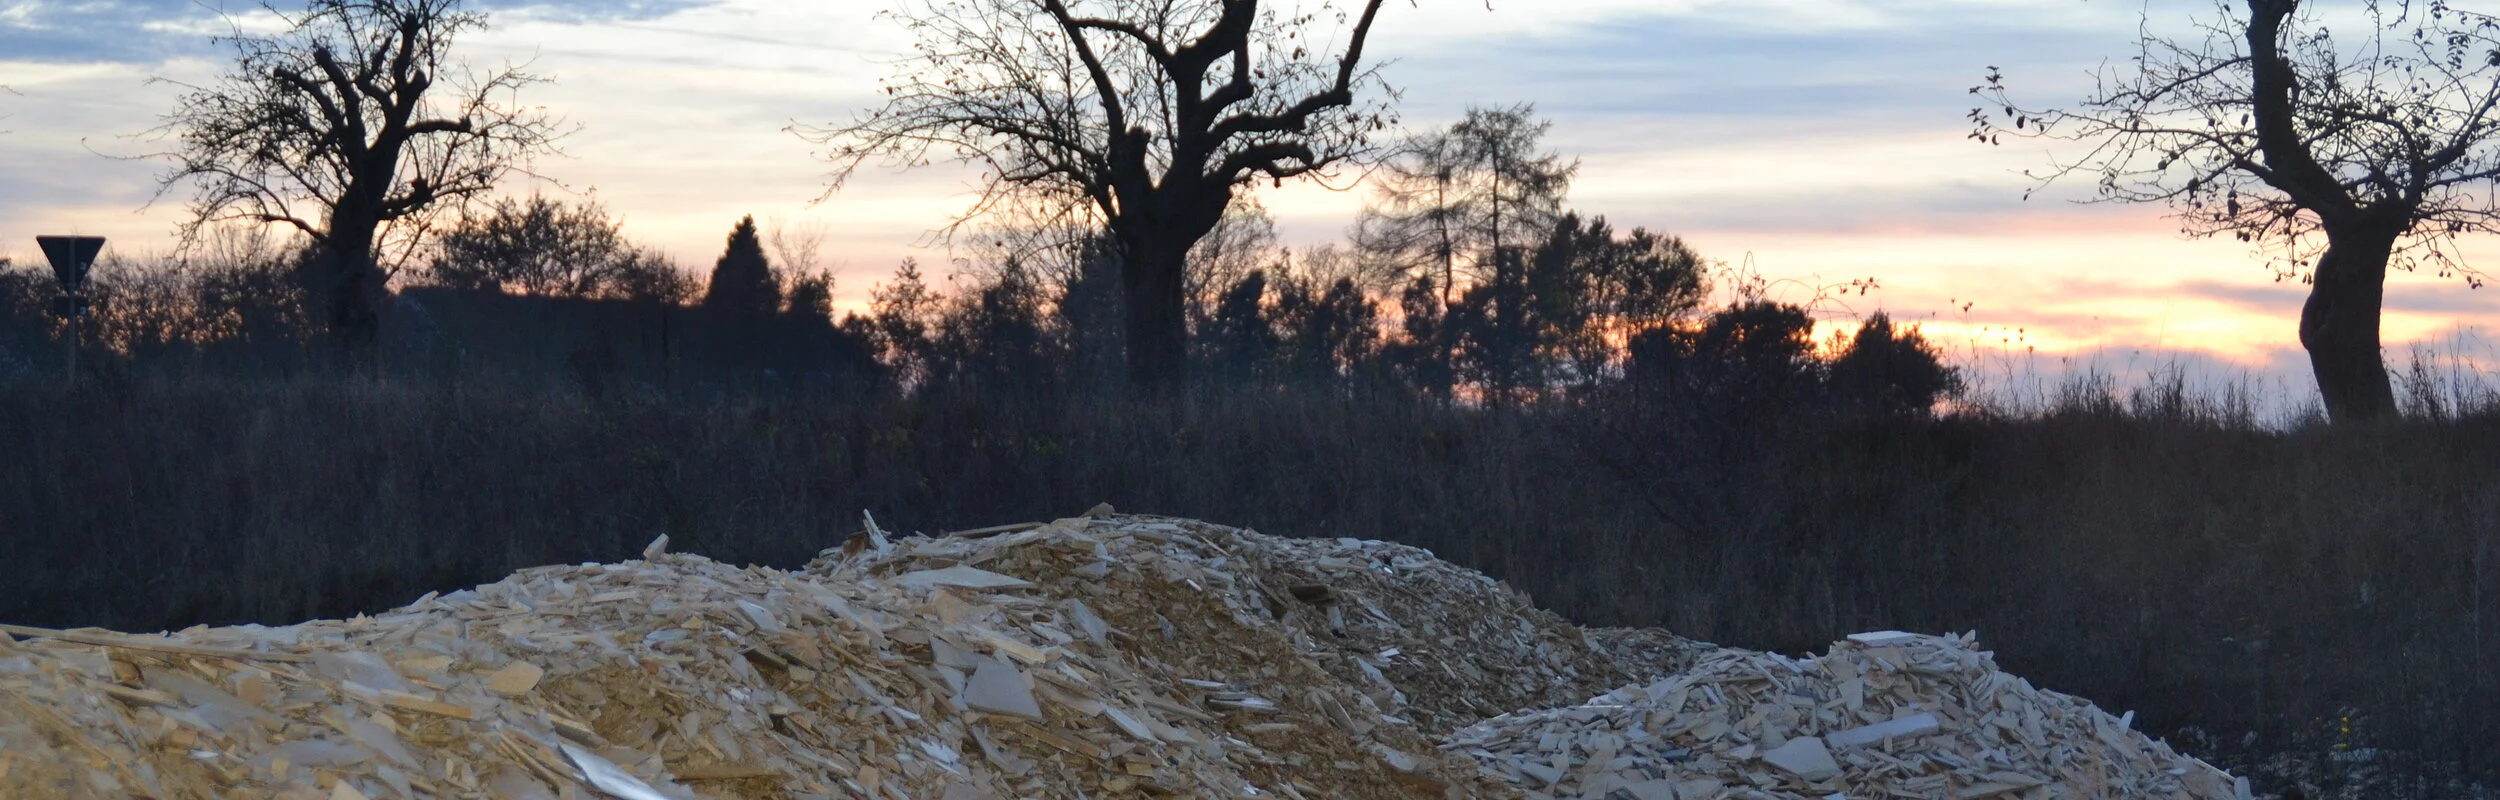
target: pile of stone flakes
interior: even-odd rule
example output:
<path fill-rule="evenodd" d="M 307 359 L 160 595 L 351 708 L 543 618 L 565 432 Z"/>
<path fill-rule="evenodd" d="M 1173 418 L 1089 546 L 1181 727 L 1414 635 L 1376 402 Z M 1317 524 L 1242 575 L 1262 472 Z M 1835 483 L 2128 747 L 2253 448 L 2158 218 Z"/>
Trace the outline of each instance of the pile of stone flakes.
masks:
<path fill-rule="evenodd" d="M 1295 675 L 1268 690 L 1288 695 L 1316 685 L 1355 687 L 1364 711 L 1347 715 L 1352 729 L 1367 731 L 1376 717 L 1436 738 L 1467 724 L 1512 710 L 1570 705 L 1629 682 L 1653 680 L 1682 670 L 1709 647 L 1657 630 L 1581 629 L 1486 575 L 1442 561 L 1421 548 L 1352 538 L 1285 538 L 1186 519 L 1123 517 L 1120 521 L 1064 520 L 1049 526 L 1003 526 L 969 535 L 908 539 L 872 553 L 829 551 L 807 569 L 838 583 L 883 578 L 910 571 L 966 565 L 1032 579 L 1048 597 L 1077 599 L 1108 618 L 1128 651 L 1169 668 L 1247 685 L 1277 679 L 1256 675 L 1278 656 L 1308 661 L 1327 675 Z"/>
<path fill-rule="evenodd" d="M 2247 800 L 2248 783 L 2129 729 L 2133 714 L 2117 718 L 2076 697 L 2034 688 L 2028 681 L 1999 671 L 1971 636 L 1930 636 L 1884 631 L 1853 635 L 1818 658 L 1802 659 L 1728 649 L 1709 654 L 1689 670 L 1649 684 L 1626 687 L 1572 707 L 1518 712 L 1483 721 L 1448 736 L 1443 748 L 1474 757 L 1488 771 L 1541 797 L 1622 797 L 1634 800 L 1771 797 L 1876 798 L 2185 798 Z"/>
<path fill-rule="evenodd" d="M 1847 785 L 1847 797 L 1952 797 L 1957 784 L 1919 776 L 1861 769 L 1818 781 L 1748 780 L 1776 761 L 1765 739 L 1836 728 L 1793 724 L 1777 735 L 1738 709 L 1773 706 L 1720 674 L 1764 656 L 1695 644 L 1661 631 L 1579 630 L 1496 582 L 1409 547 L 1344 539 L 1290 540 L 1179 519 L 1111 516 L 1107 509 L 1047 524 L 890 540 L 873 527 L 798 572 L 734 567 L 653 546 L 639 562 L 540 568 L 374 616 L 279 627 L 196 628 L 160 637 L 13 628 L 23 639 L 0 634 L 0 794 L 12 798 L 496 798 L 537 799 L 1183 797 L 1797 797 Z M 2149 746 L 2124 728 L 2078 738 L 2072 720 L 2100 712 L 2078 704 L 2044 708 L 2044 734 L 2087 761 Z M 1864 715 L 1936 702 L 1917 679 L 1869 680 Z M 2006 796 L 2092 797 L 2051 781 Z M 1941 737 L 1906 733 L 1878 746 L 1894 753 Z M 1674 715 L 1649 700 L 1689 686 Z M 2181 772 L 2181 787 L 2206 786 L 2204 773 Z M 1675 720 L 1721 719 L 1724 732 Z M 1497 711 L 1562 708 L 1486 720 Z"/>

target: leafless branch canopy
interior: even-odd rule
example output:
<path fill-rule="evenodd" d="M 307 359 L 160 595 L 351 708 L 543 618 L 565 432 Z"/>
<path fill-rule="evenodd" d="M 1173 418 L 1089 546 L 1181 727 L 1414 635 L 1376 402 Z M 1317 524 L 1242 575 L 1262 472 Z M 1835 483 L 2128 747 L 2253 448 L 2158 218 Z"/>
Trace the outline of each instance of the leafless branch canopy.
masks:
<path fill-rule="evenodd" d="M 916 51 L 883 86 L 886 104 L 841 127 L 797 127 L 798 134 L 828 147 L 834 189 L 866 162 L 915 167 L 946 159 L 980 165 L 987 172 L 983 196 L 966 219 L 1014 201 L 1077 209 L 1112 221 L 1152 207 L 1157 190 L 1315 176 L 1369 153 L 1367 135 L 1395 123 L 1385 104 L 1392 92 L 1360 57 L 1382 0 L 1366 0 L 1353 12 L 1324 1 L 1312 9 L 1263 0 L 911 0 L 891 15 L 917 36 Z"/>
<path fill-rule="evenodd" d="M 2033 176 L 2044 184 L 2075 174 L 2092 176 L 2104 201 L 2169 203 L 2192 236 L 2227 234 L 2279 250 L 2278 277 L 2306 277 L 2322 247 L 2316 235 L 2324 224 L 2411 223 L 2395 263 L 2404 269 L 2425 263 L 2479 285 L 2481 274 L 2458 261 L 2450 244 L 2459 233 L 2500 231 L 2494 179 L 2500 176 L 2500 18 L 2452 8 L 2446 0 L 2368 0 L 2355 8 L 2324 10 L 2298 0 L 2216 0 L 2214 16 L 2197 22 L 2194 36 L 2164 38 L 2145 23 L 2136 56 L 2098 71 L 2095 92 L 2076 108 L 2029 109 L 2013 102 L 1996 67 L 1972 91 L 1984 104 L 1970 112 L 1974 138 L 2037 137 L 2089 143 L 2082 157 Z M 2346 39 L 2331 35 L 2328 19 L 2360 21 L 2367 32 Z"/>
<path fill-rule="evenodd" d="M 383 228 L 383 240 L 408 248 L 433 214 L 486 191 L 537 154 L 548 153 L 565 131 L 544 109 L 521 106 L 511 97 L 517 89 L 546 80 L 512 65 L 479 73 L 451 56 L 454 37 L 485 25 L 483 15 L 461 9 L 459 0 L 314 0 L 308 9 L 292 14 L 277 11 L 291 26 L 275 36 L 233 35 L 222 39 L 236 50 L 233 71 L 209 86 L 191 86 L 157 131 L 175 142 L 171 168 L 160 177 L 159 197 L 185 184 L 196 187 L 187 236 L 223 221 L 285 225 L 327 245 L 336 219 L 365 218 Z"/>

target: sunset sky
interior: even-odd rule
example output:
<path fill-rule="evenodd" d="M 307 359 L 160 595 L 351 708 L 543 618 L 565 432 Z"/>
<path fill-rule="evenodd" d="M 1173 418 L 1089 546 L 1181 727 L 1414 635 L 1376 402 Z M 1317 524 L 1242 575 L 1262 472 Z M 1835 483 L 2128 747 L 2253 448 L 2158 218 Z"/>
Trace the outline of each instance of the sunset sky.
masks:
<path fill-rule="evenodd" d="M 1874 276 L 1883 286 L 1848 307 L 1925 321 L 1927 332 L 1967 359 L 1975 346 L 2036 347 L 2044 357 L 2094 355 L 2123 372 L 2176 357 L 2217 375 L 2241 370 L 2307 393 L 2305 367 L 2292 337 L 2304 287 L 2274 282 L 2260 255 L 2233 241 L 2184 241 L 2160 207 L 2074 205 L 2089 185 L 2054 186 L 2025 202 L 2023 169 L 2044 166 L 2053 152 L 2036 141 L 1991 148 L 1965 140 L 1969 87 L 1989 65 L 2002 67 L 2019 95 L 2045 106 L 2081 98 L 2096 64 L 2127 55 L 2143 5 L 2079 0 L 1495 0 L 1391 2 L 1371 52 L 1385 59 L 1409 127 L 1446 125 L 1470 106 L 1532 102 L 1554 125 L 1548 143 L 1583 164 L 1568 205 L 1615 222 L 1679 234 L 1706 255 L 1808 285 Z M 820 204 L 827 164 L 784 126 L 838 122 L 875 102 L 870 92 L 907 42 L 873 0 L 579 1 L 493 4 L 495 27 L 463 45 L 476 62 L 527 61 L 559 82 L 525 94 L 581 127 L 539 170 L 571 192 L 593 192 L 637 240 L 663 249 L 691 268 L 708 268 L 739 215 L 827 229 L 842 299 L 855 304 L 905 256 L 945 263 L 924 234 L 965 208 L 972 174 L 954 169 L 867 172 Z M 170 249 L 182 196 L 146 209 L 159 163 L 128 159 L 160 146 L 142 136 L 177 93 L 149 76 L 204 81 L 224 66 L 208 36 L 226 25 L 192 0 L 0 0 L 0 139 L 0 253 L 39 263 L 34 235 L 73 232 L 107 235 L 123 256 Z M 2398 361 L 2410 341 L 2489 360 L 2500 325 L 2500 289 L 2468 290 L 2460 280 L 2399 273 L 2391 280 L 2385 336 Z M 1367 195 L 1295 185 L 1258 193 L 1292 246 L 1339 240 Z M 2156 3 L 2156 25 L 2176 25 L 2206 3 Z M 2468 241 L 2475 262 L 2500 271 L 2500 242 Z"/>

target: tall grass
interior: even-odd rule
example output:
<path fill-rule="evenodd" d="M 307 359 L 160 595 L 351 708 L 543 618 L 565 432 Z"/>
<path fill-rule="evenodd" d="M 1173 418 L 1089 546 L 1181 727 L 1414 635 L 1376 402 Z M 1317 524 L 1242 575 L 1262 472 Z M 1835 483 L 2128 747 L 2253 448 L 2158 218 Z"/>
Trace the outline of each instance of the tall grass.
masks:
<path fill-rule="evenodd" d="M 2350 771 L 2326 754 L 2375 747 L 2413 775 L 2491 776 L 2500 742 L 2500 529 L 2500 412 L 2461 378 L 2426 396 L 2408 383 L 2411 417 L 2372 426 L 2263 425 L 2246 399 L 2193 390 L 2184 375 L 2123 386 L 2106 376 L 2072 380 L 2034 409 L 1973 408 L 1943 419 L 1712 420 L 1671 404 L 1611 400 L 1564 408 L 1493 411 L 1373 397 L 1206 393 L 1159 404 L 1104 397 L 585 394 L 534 384 L 321 377 L 227 381 L 193 374 L 62 387 L 49 380 L 0 384 L 0 621 L 144 629 L 355 614 L 542 563 L 629 558 L 654 535 L 723 560 L 794 566 L 857 527 L 862 509 L 890 528 L 932 531 L 1066 515 L 1105 500 L 1125 510 L 1201 517 L 1286 535 L 1370 537 L 1414 543 L 1509 581 L 1589 625 L 1658 625 L 1721 644 L 1799 651 L 1860 629 L 1977 630 L 2008 667 L 2042 684 L 2138 712 L 2141 727 L 2237 764 L 2296 757 Z"/>

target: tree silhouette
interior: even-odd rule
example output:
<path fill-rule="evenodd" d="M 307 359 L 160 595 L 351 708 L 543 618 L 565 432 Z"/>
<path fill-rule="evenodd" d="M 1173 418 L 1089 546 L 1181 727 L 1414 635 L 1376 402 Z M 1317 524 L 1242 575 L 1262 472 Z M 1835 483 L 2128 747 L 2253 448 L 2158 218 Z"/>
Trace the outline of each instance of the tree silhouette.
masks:
<path fill-rule="evenodd" d="M 1439 301 L 1444 307 L 1453 302 L 1461 255 L 1474 249 L 1466 221 L 1470 193 L 1461 183 L 1462 160 L 1455 139 L 1446 131 L 1430 131 L 1406 139 L 1384 160 L 1374 178 L 1375 201 L 1361 212 L 1355 228 L 1354 242 L 1367 256 L 1396 271 L 1435 283 L 1442 291 Z"/>
<path fill-rule="evenodd" d="M 1222 292 L 1206 322 L 1202 325 L 1199 338 L 1212 378 L 1224 384 L 1245 384 L 1257 379 L 1275 355 L 1279 342 L 1264 307 L 1270 284 L 1265 270 L 1253 269 Z"/>
<path fill-rule="evenodd" d="M 1288 383 L 1305 387 L 1326 387 L 1337 383 L 1375 355 L 1379 339 L 1378 309 L 1348 277 L 1325 283 L 1303 276 L 1296 276 L 1281 285 L 1274 313 L 1282 357 L 1279 372 Z"/>
<path fill-rule="evenodd" d="M 1445 400 L 1451 397 L 1456 378 L 1449 356 L 1453 349 L 1452 332 L 1447 322 L 1446 309 L 1431 275 L 1416 275 L 1397 293 L 1400 318 L 1397 336 L 1384 346 L 1382 356 L 1398 380 L 1421 396 Z"/>
<path fill-rule="evenodd" d="M 830 322 L 833 314 L 834 277 L 821 272 L 811 272 L 794 277 L 786 303 L 785 312 L 795 319 L 817 322 Z"/>
<path fill-rule="evenodd" d="M 425 273 L 427 281 L 452 288 L 510 291 L 528 295 L 598 298 L 682 299 L 685 276 L 659 254 L 636 247 L 623 237 L 621 227 L 595 202 L 568 204 L 535 194 L 526 200 L 499 199 L 488 214 L 469 218 L 439 236 L 437 253 Z"/>
<path fill-rule="evenodd" d="M 1664 326 L 1638 334 L 1631 340 L 1629 372 L 1636 383 L 1667 390 L 1669 396 L 1698 405 L 1706 418 L 1764 420 L 1795 409 L 1813 397 L 1820 381 L 1811 335 L 1814 320 L 1804 307 L 1752 297 L 1713 311 L 1696 326 Z"/>
<path fill-rule="evenodd" d="M 1145 386 L 1173 386 L 1185 371 L 1187 253 L 1218 223 L 1241 185 L 1319 175 L 1369 154 L 1366 135 L 1393 123 L 1382 103 L 1388 88 L 1361 58 L 1383 0 L 1365 0 L 1357 13 L 1328 9 L 1302 14 L 1256 0 L 917 0 L 892 13 L 919 41 L 906 70 L 885 84 L 886 103 L 845 126 L 800 129 L 809 139 L 829 145 L 835 189 L 866 160 L 881 157 L 909 167 L 947 158 L 984 167 L 987 190 L 972 214 L 1016 204 L 1078 210 L 1101 221 L 1119 246 L 1131 380 Z"/>
<path fill-rule="evenodd" d="M 931 383 L 945 388 L 988 394 L 1012 393 L 1017 394 L 1046 393 L 1058 388 L 1059 367 L 1064 361 L 1059 339 L 1046 326 L 1043 291 L 1031 274 L 1020 268 L 1008 268 L 990 281 L 948 302 L 931 342 Z"/>
<path fill-rule="evenodd" d="M 784 311 L 795 319 L 810 321 L 831 321 L 835 278 L 822 267 L 824 245 L 831 233 L 829 227 L 822 223 L 792 224 L 776 219 L 765 237 L 771 253 L 788 285 Z"/>
<path fill-rule="evenodd" d="M 1706 292 L 1706 261 L 1678 238 L 1637 228 L 1628 235 L 1618 235 L 1603 217 L 1583 221 L 1576 213 L 1560 216 L 1530 261 L 1529 283 L 1549 360 L 1565 372 L 1558 378 L 1589 386 L 1611 375 L 1622 344 L 1639 334 L 1682 320 L 1700 304 Z"/>
<path fill-rule="evenodd" d="M 1826 380 L 1835 401 L 1843 407 L 1881 414 L 1923 415 L 1931 413 L 1938 400 L 1960 394 L 1964 387 L 1958 368 L 1945 365 L 1940 352 L 1926 340 L 1916 326 L 1897 327 L 1886 313 L 1879 311 L 1869 316 L 1849 338 L 1846 348 L 1828 363 Z"/>
<path fill-rule="evenodd" d="M 236 35 L 225 39 L 237 52 L 232 70 L 211 86 L 195 86 L 163 79 L 187 90 L 157 130 L 175 141 L 171 169 L 160 176 L 159 196 L 185 183 L 196 188 L 184 234 L 189 241 L 217 222 L 288 225 L 311 238 L 319 256 L 308 265 L 328 329 L 352 349 L 371 345 L 377 332 L 377 310 L 388 276 L 377 263 L 383 247 L 414 248 L 435 213 L 493 187 L 502 177 L 551 149 L 561 130 L 543 111 L 511 103 L 512 92 L 544 80 L 510 66 L 480 74 L 462 68 L 450 49 L 456 36 L 486 26 L 483 15 L 463 10 L 459 0 L 313 0 L 301 14 L 277 13 L 287 29 L 271 36 Z"/>
<path fill-rule="evenodd" d="M 943 300 L 927 286 L 915 259 L 905 259 L 890 282 L 873 289 L 869 324 L 880 359 L 904 386 L 914 387 L 924 384 L 929 375 L 928 332 L 937 320 Z"/>
<path fill-rule="evenodd" d="M 1973 91 L 1987 104 L 1970 112 L 1975 138 L 1994 143 L 2008 135 L 2050 137 L 2090 143 L 2086 157 L 2047 172 L 2043 182 L 2078 173 L 2092 176 L 2104 201 L 2170 203 L 2192 236 L 2221 234 L 2279 249 L 2278 279 L 2297 277 L 2311 286 L 2298 329 L 2331 420 L 2352 423 L 2391 416 L 2397 410 L 2379 347 L 2386 270 L 2427 264 L 2479 287 L 2481 275 L 2457 260 L 2450 245 L 2459 234 L 2500 230 L 2494 179 L 2500 175 L 2500 18 L 2454 9 L 2446 2 L 2368 3 L 2357 12 L 2369 31 L 2356 42 L 2340 40 L 2298 0 L 2217 2 L 2217 17 L 2201 22 L 2202 39 L 2162 39 L 2147 19 L 2136 57 L 2101 74 L 2098 89 L 2074 109 L 2027 110 L 2011 100 L 1995 67 Z"/>
<path fill-rule="evenodd" d="M 1486 280 L 1499 249 L 1532 247 L 1549 233 L 1562 215 L 1562 202 L 1578 165 L 1551 151 L 1539 152 L 1552 123 L 1538 120 L 1530 103 L 1497 109 L 1469 108 L 1464 118 L 1446 130 L 1424 133 L 1399 146 L 1377 174 L 1374 202 L 1357 219 L 1355 243 L 1378 262 L 1408 273 L 1435 269 L 1445 305 L 1452 301 L 1463 280 Z"/>
<path fill-rule="evenodd" d="M 746 216 L 736 225 L 728 238 L 725 251 L 712 271 L 702 303 L 704 307 L 741 317 L 760 318 L 772 315 L 781 308 L 781 292 L 778 281 L 766 256 L 752 216 Z"/>
<path fill-rule="evenodd" d="M 1192 303 L 1206 304 L 1251 272 L 1274 266 L 1282 252 L 1272 215 L 1255 198 L 1242 197 L 1227 208 L 1218 223 L 1190 249 L 1184 270 L 1184 293 Z"/>
<path fill-rule="evenodd" d="M 1455 346 L 1452 362 L 1459 376 L 1477 385 L 1487 402 L 1495 406 L 1513 405 L 1526 401 L 1546 383 L 1542 347 L 1545 329 L 1526 264 L 1517 248 L 1495 252 L 1491 276 L 1468 289 L 1448 312 L 1449 339 Z"/>

